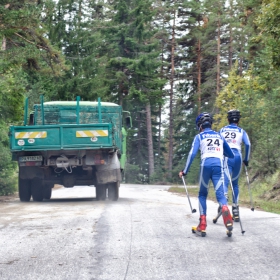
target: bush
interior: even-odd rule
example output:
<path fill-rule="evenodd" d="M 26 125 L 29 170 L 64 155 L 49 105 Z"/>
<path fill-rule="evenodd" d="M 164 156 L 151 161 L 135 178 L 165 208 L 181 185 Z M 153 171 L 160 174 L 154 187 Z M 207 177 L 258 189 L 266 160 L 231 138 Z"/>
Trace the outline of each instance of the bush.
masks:
<path fill-rule="evenodd" d="M 0 159 L 1 157 L 0 166 L 0 195 L 7 195 L 12 194 L 16 191 L 17 187 L 17 182 L 16 163 L 12 162 L 11 155 L 9 147 L 8 133 L 7 129 L 8 130 L 6 126 L 0 124 Z"/>
<path fill-rule="evenodd" d="M 126 167 L 124 171 L 123 178 L 124 182 L 127 183 L 138 184 L 142 184 L 143 182 L 143 174 L 141 174 L 140 169 L 141 168 L 137 165 L 133 165 L 128 163 L 126 163 Z"/>
<path fill-rule="evenodd" d="M 17 188 L 17 173 L 15 172 L 11 173 L 11 170 L 1 170 L 0 175 L 0 195 L 8 195 L 13 194 L 16 192 Z"/>
<path fill-rule="evenodd" d="M 166 175 L 166 172 L 164 170 L 160 169 L 156 170 L 155 170 L 154 174 L 149 178 L 150 182 L 149 182 L 150 184 L 161 185 L 169 185 L 171 184 L 168 179 Z"/>

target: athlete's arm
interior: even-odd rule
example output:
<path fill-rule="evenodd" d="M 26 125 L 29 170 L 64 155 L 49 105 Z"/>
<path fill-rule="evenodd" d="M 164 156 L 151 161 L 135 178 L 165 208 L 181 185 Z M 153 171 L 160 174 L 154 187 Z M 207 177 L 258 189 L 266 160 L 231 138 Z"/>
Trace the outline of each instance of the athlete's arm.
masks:
<path fill-rule="evenodd" d="M 187 174 L 192 163 L 200 147 L 200 139 L 199 135 L 196 135 L 196 136 L 193 141 L 191 150 L 190 150 L 186 163 L 185 167 L 183 171 L 184 174 Z"/>
<path fill-rule="evenodd" d="M 243 130 L 242 140 L 245 146 L 245 154 L 244 161 L 248 162 L 250 157 L 251 144 L 248 136 L 246 132 Z"/>

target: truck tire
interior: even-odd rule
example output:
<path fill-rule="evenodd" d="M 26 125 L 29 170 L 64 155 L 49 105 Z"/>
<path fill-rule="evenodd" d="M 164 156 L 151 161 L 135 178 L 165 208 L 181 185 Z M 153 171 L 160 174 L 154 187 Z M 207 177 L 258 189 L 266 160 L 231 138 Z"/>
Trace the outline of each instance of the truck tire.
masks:
<path fill-rule="evenodd" d="M 113 182 L 115 183 L 110 183 L 108 186 L 108 198 L 113 201 L 117 201 L 119 197 L 119 188 L 120 182 Z"/>
<path fill-rule="evenodd" d="M 106 198 L 106 189 L 107 191 L 106 185 L 96 185 L 96 200 L 105 200 Z"/>
<path fill-rule="evenodd" d="M 46 199 L 50 199 L 52 194 L 52 189 L 53 185 L 45 185 L 44 188 L 44 194 L 43 198 Z"/>
<path fill-rule="evenodd" d="M 25 179 L 20 179 L 19 177 L 18 182 L 18 189 L 20 201 L 25 202 L 26 202 L 30 201 L 31 195 L 31 188 L 29 180 Z"/>
<path fill-rule="evenodd" d="M 40 178 L 35 178 L 31 180 L 31 192 L 33 200 L 38 202 L 43 201 L 44 197 L 44 191 L 42 181 Z"/>

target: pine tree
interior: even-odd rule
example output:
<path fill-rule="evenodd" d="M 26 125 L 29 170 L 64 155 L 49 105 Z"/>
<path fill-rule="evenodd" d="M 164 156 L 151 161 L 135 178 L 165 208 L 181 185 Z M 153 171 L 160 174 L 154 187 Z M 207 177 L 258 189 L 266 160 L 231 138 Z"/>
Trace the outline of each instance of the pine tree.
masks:
<path fill-rule="evenodd" d="M 57 90 L 57 94 L 54 98 L 63 100 L 68 99 L 73 100 L 79 95 L 84 100 L 95 100 L 99 97 L 105 97 L 108 88 L 104 87 L 103 79 L 98 78 L 103 75 L 105 59 L 99 59 L 99 51 L 103 43 L 100 34 L 100 29 L 103 19 L 102 15 L 104 7 L 101 2 L 99 5 L 94 2 L 86 0 L 75 0 L 73 1 L 59 1 L 49 12 L 46 17 L 46 21 L 49 29 L 49 37 L 52 43 L 57 45 L 66 57 L 69 67 L 69 69 L 64 77 L 56 80 Z"/>
<path fill-rule="evenodd" d="M 34 98 L 37 99 L 40 93 L 45 93 L 47 87 L 46 82 L 49 77 L 60 76 L 65 68 L 64 60 L 59 51 L 52 46 L 46 36 L 46 31 L 43 20 L 44 8 L 44 3 L 31 1 L 10 0 L 5 2 L 1 1 L 0 8 L 0 39 L 1 43 L 0 60 L 0 113 L 1 117 L 0 124 L 0 157 L 3 159 L 0 165 L 0 194 L 9 194 L 14 192 L 17 178 L 15 174 L 16 165 L 11 160 L 11 155 L 9 150 L 8 133 L 8 124 L 22 121 L 23 115 L 23 98 L 31 94 L 29 93 L 36 88 L 34 92 Z"/>
<path fill-rule="evenodd" d="M 158 41 L 155 36 L 157 31 L 151 24 L 155 12 L 151 8 L 152 2 L 147 0 L 137 1 L 113 1 L 113 7 L 116 12 L 113 17 L 112 21 L 108 22 L 105 28 L 101 30 L 102 36 L 107 43 L 105 48 L 101 51 L 107 55 L 108 64 L 105 70 L 105 74 L 106 84 L 111 94 L 111 98 L 116 100 L 120 104 L 126 106 L 128 102 L 142 104 L 146 113 L 146 127 L 145 136 L 147 140 L 145 144 L 139 140 L 136 145 L 139 145 L 138 150 L 141 154 L 141 145 L 147 146 L 148 150 L 148 155 L 143 163 L 148 160 L 148 177 L 152 176 L 154 169 L 154 161 L 153 134 L 150 117 L 151 113 L 150 108 L 162 102 L 158 97 L 161 96 L 160 89 L 163 83 L 158 77 L 159 60 L 159 48 Z M 143 126 L 138 127 L 137 136 L 142 135 Z M 137 156 L 140 163 L 140 155 Z"/>
<path fill-rule="evenodd" d="M 268 50 L 270 59 L 272 60 L 272 64 L 276 69 L 280 69 L 280 36 L 279 20 L 280 12 L 280 5 L 279 1 L 275 0 L 266 0 L 262 1 L 255 1 L 258 2 L 262 2 L 260 13 L 258 15 L 256 22 L 258 26 L 261 31 L 261 35 L 258 39 L 264 43 Z"/>

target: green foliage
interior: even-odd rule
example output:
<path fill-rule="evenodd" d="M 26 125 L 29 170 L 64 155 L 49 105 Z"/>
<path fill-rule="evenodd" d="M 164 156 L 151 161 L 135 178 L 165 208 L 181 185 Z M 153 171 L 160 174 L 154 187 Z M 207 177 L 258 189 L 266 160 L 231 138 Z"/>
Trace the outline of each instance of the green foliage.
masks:
<path fill-rule="evenodd" d="M 164 171 L 162 169 L 158 169 L 156 170 L 155 170 L 154 174 L 152 174 L 149 178 L 149 183 L 152 184 L 156 184 L 165 185 L 169 183 L 166 181 L 166 177 Z"/>
<path fill-rule="evenodd" d="M 252 151 L 250 165 L 252 165 L 254 174 L 259 175 L 271 174 L 277 170 L 280 166 L 279 156 L 280 152 L 278 148 L 279 138 L 279 128 L 278 121 L 280 116 L 278 112 L 279 100 L 279 83 L 276 79 L 274 86 L 277 88 L 271 89 L 271 80 L 275 79 L 275 73 L 269 71 L 265 73 L 265 77 L 253 75 L 254 71 L 250 68 L 244 75 L 240 76 L 236 74 L 236 70 L 232 70 L 229 75 L 228 82 L 216 100 L 216 106 L 220 114 L 215 115 L 215 129 L 219 130 L 223 126 L 227 124 L 226 114 L 229 109 L 239 109 L 241 113 L 240 125 L 246 130 L 250 138 L 252 146 Z"/>
<path fill-rule="evenodd" d="M 15 163 L 11 161 L 7 132 L 9 124 L 22 121 L 23 119 L 23 105 L 24 97 L 28 96 L 31 97 L 31 103 L 39 99 L 39 94 L 45 94 L 49 97 L 54 95 L 53 77 L 62 76 L 66 68 L 63 58 L 60 53 L 55 47 L 51 45 L 46 35 L 47 33 L 44 25 L 43 18 L 46 9 L 50 7 L 50 1 L 45 1 L 41 2 L 12 0 L 4 3 L 2 1 L 0 5 L 0 41 L 1 45 L 0 56 L 0 114 L 1 118 L 0 131 L 0 154 L 1 158 L 0 169 L 0 194 L 10 194 L 15 190 L 16 178 L 16 167 Z"/>
<path fill-rule="evenodd" d="M 1 21 L 0 38 L 2 42 L 2 50 L 1 52 L 5 68 L 8 67 L 22 67 L 28 70 L 40 71 L 45 74 L 58 76 L 62 74 L 61 70 L 65 68 L 63 57 L 61 57 L 59 51 L 52 46 L 46 37 L 46 31 L 43 22 L 41 21 L 45 6 L 33 1 L 20 1 L 14 0 L 5 5 L 0 6 Z"/>
<path fill-rule="evenodd" d="M 11 161 L 11 154 L 9 148 L 8 130 L 6 124 L 2 121 L 0 121 L 0 159 L 1 157 L 0 166 L 0 195 L 7 195 L 12 194 L 16 190 L 17 180 L 16 173 L 15 171 L 16 165 L 15 163 Z"/>
<path fill-rule="evenodd" d="M 186 177 L 186 182 L 187 180 L 188 184 L 197 184 L 199 183 L 200 167 L 200 162 L 201 162 L 200 158 L 200 154 L 198 154 L 195 158 L 189 171 L 189 172 Z"/>
<path fill-rule="evenodd" d="M 185 180 L 186 184 L 198 184 L 199 182 L 200 164 L 201 160 L 200 159 L 200 154 L 199 152 L 193 161 L 192 164 L 188 173 L 185 177 Z M 186 158 L 182 158 L 179 164 L 178 163 L 178 167 L 173 169 L 173 178 L 174 178 L 173 182 L 175 182 L 179 184 L 182 184 L 182 179 L 178 178 L 178 175 L 179 171 L 183 170 L 185 166 L 187 160 L 187 156 Z"/>
<path fill-rule="evenodd" d="M 142 184 L 146 182 L 147 178 L 144 180 L 145 178 L 141 172 L 139 166 L 127 163 L 126 162 L 125 175 L 125 182 L 127 182 L 135 184 Z"/>
<path fill-rule="evenodd" d="M 280 69 L 280 29 L 279 25 L 280 9 L 280 2 L 277 0 L 264 0 L 261 7 L 261 10 L 256 21 L 261 31 L 259 37 L 262 41 L 268 48 L 269 52 L 269 56 L 271 60 L 272 64 L 276 69 Z"/>
<path fill-rule="evenodd" d="M 250 123 L 250 130 L 255 131 L 259 126 L 259 122 L 264 113 L 263 108 L 265 98 L 264 98 L 263 94 L 266 89 L 266 85 L 261 83 L 260 77 L 254 75 L 252 70 L 247 71 L 241 77 L 237 72 L 237 63 L 234 68 L 229 72 L 229 76 L 227 80 L 226 84 L 216 99 L 215 105 L 219 113 L 214 116 L 215 123 L 212 127 L 216 130 L 220 130 L 223 126 L 227 124 L 227 112 L 232 109 L 236 109 L 240 110 L 242 118 L 240 124 L 247 128 Z"/>
<path fill-rule="evenodd" d="M 22 71 L 14 69 L 14 70 L 7 71 L 3 73 L 0 72 L 0 113 L 2 120 L 9 122 L 14 121 L 18 121 L 22 118 L 23 114 L 23 104 L 24 94 L 26 90 L 25 85 L 26 87 L 26 80 Z"/>

